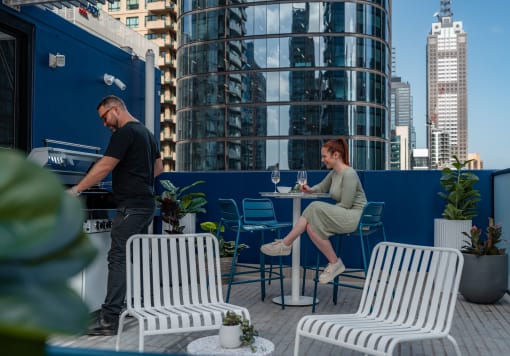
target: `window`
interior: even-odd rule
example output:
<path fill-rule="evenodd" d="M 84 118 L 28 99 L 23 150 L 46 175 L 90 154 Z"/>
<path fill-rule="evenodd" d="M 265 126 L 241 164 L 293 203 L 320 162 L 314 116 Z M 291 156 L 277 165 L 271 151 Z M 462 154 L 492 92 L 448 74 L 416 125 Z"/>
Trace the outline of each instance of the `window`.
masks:
<path fill-rule="evenodd" d="M 16 148 L 26 151 L 32 147 L 29 140 L 31 129 L 32 98 L 30 93 L 32 92 L 33 44 L 32 34 L 34 30 L 32 25 L 19 20 L 3 11 L 0 11 L 0 124 L 0 148 Z"/>
<path fill-rule="evenodd" d="M 114 0 L 114 2 L 112 3 L 108 2 L 108 11 L 114 12 L 116 11 L 120 11 L 120 1 L 118 0 Z"/>
<path fill-rule="evenodd" d="M 126 20 L 126 26 L 130 28 L 134 28 L 138 27 L 139 23 L 139 18 L 137 17 L 127 17 Z"/>
<path fill-rule="evenodd" d="M 126 5 L 126 9 L 129 10 L 134 10 L 139 9 L 139 0 L 127 0 Z M 138 25 L 138 22 L 137 23 Z"/>

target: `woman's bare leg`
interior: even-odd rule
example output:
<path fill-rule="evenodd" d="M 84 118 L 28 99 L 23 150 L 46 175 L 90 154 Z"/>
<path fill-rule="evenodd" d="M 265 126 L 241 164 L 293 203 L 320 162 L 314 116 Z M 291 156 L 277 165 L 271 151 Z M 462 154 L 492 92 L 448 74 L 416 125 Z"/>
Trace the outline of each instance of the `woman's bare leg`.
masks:
<path fill-rule="evenodd" d="M 306 229 L 309 236 L 312 241 L 328 260 L 332 265 L 338 261 L 338 258 L 329 239 L 327 240 L 322 239 L 321 237 L 314 232 L 310 225 L 306 225 Z"/>
<path fill-rule="evenodd" d="M 306 218 L 302 216 L 300 216 L 297 222 L 291 230 L 283 240 L 284 245 L 289 246 L 291 246 L 295 239 L 303 233 L 306 229 L 308 224 Z"/>

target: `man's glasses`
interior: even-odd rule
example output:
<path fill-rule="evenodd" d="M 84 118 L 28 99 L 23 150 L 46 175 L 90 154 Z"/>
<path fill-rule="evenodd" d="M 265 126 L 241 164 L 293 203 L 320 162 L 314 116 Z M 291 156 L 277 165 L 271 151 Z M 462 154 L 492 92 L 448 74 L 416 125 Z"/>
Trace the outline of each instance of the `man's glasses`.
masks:
<path fill-rule="evenodd" d="M 100 117 L 104 123 L 105 122 L 107 121 L 106 115 L 107 117 L 107 114 L 115 107 L 113 106 L 111 107 L 104 112 L 103 115 L 100 116 Z"/>

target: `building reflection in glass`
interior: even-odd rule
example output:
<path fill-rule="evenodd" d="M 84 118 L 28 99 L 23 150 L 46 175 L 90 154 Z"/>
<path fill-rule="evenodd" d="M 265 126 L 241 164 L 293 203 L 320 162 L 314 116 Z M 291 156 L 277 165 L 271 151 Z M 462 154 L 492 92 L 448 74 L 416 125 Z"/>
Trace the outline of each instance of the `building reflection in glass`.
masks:
<path fill-rule="evenodd" d="M 267 2 L 222 0 L 181 1 L 179 25 L 181 34 L 177 56 L 177 171 L 211 170 L 263 170 L 278 164 L 281 169 L 321 169 L 320 148 L 324 141 L 343 135 L 348 137 L 352 165 L 357 169 L 386 169 L 388 164 L 388 141 L 390 66 L 390 0 L 366 2 L 323 1 L 319 2 Z"/>

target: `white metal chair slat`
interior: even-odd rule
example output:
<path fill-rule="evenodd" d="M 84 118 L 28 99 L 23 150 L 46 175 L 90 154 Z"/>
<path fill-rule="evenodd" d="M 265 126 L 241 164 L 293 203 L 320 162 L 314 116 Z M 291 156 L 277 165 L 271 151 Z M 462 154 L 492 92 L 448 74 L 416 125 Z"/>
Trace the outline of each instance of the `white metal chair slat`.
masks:
<path fill-rule="evenodd" d="M 405 277 L 401 276 L 399 285 L 402 293 L 401 303 L 405 304 L 401 307 L 401 311 L 397 320 L 398 323 L 408 324 L 414 321 L 419 305 L 419 299 L 413 299 L 413 294 L 416 292 L 414 288 L 406 288 L 408 281 L 416 281 L 416 285 L 423 285 L 425 275 L 417 273 L 420 262 L 427 264 L 430 258 L 430 254 L 427 250 L 421 256 L 417 256 L 414 259 L 412 253 L 407 253 L 405 257 L 404 262 L 402 265 L 402 271 L 407 271 Z M 404 302 L 411 299 L 411 303 L 406 303 Z"/>
<path fill-rule="evenodd" d="M 160 268 L 153 268 L 153 266 L 150 266 L 150 275 L 147 277 L 151 278 L 151 283 L 154 287 L 153 293 L 150 295 L 154 299 L 153 303 L 155 307 L 159 307 L 162 305 L 161 301 L 160 278 Z M 155 239 L 149 241 L 151 245 L 151 251 L 162 251 L 158 245 L 159 241 Z M 159 266 L 160 262 L 160 252 L 156 255 L 151 256 Z"/>
<path fill-rule="evenodd" d="M 126 262 L 127 266 L 127 309 L 120 315 L 116 346 L 117 351 L 120 347 L 121 337 L 127 315 L 133 316 L 138 321 L 139 351 L 144 351 L 144 336 L 220 329 L 223 317 L 227 311 L 233 311 L 250 321 L 250 315 L 246 308 L 223 302 L 218 242 L 212 234 L 181 234 L 179 235 L 134 235 L 128 240 Z"/>
<path fill-rule="evenodd" d="M 168 262 L 170 261 L 169 256 L 169 241 L 160 241 L 161 245 L 160 249 L 161 257 L 161 261 L 168 261 L 164 265 L 162 262 L 161 274 L 162 278 L 161 279 L 162 301 L 162 305 L 170 305 L 172 300 L 171 287 L 170 288 L 171 282 L 171 276 L 170 274 L 171 268 Z"/>
<path fill-rule="evenodd" d="M 294 352 L 295 356 L 299 355 L 301 336 L 374 355 L 392 355 L 395 347 L 401 342 L 440 338 L 445 338 L 451 341 L 457 354 L 460 355 L 460 350 L 456 341 L 449 333 L 451 326 L 463 264 L 463 257 L 458 250 L 453 249 L 382 242 L 375 247 L 372 254 L 359 307 L 356 313 L 351 314 L 319 315 L 309 315 L 302 318 L 297 325 Z"/>
<path fill-rule="evenodd" d="M 151 298 L 151 291 L 150 268 L 149 261 L 151 257 L 150 255 L 149 240 L 141 240 L 142 248 L 141 253 L 142 261 L 141 259 L 142 265 L 141 277 L 142 279 L 142 295 L 143 293 L 142 305 L 145 305 Z"/>
<path fill-rule="evenodd" d="M 169 253 L 168 259 L 170 266 L 171 280 L 170 285 L 171 283 L 170 289 L 172 286 L 179 285 L 179 262 L 177 256 L 174 254 L 177 249 L 177 239 L 172 239 L 168 241 Z M 180 288 L 172 288 L 172 296 L 171 305 L 177 305 L 181 304 L 180 299 Z"/>

